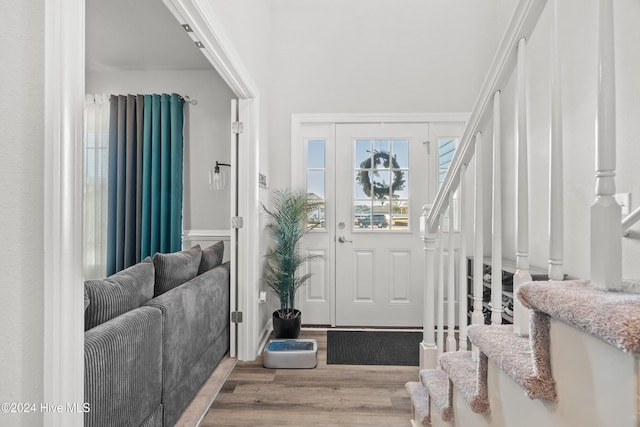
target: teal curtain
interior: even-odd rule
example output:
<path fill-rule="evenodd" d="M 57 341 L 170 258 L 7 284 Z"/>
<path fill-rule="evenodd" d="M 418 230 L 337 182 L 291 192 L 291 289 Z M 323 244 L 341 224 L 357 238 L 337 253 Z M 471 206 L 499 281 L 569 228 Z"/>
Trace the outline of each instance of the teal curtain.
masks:
<path fill-rule="evenodd" d="M 107 250 L 107 275 L 112 274 L 159 252 L 165 253 L 179 251 L 181 247 L 183 190 L 183 150 L 184 100 L 178 94 L 111 96 L 109 169 L 108 235 Z"/>

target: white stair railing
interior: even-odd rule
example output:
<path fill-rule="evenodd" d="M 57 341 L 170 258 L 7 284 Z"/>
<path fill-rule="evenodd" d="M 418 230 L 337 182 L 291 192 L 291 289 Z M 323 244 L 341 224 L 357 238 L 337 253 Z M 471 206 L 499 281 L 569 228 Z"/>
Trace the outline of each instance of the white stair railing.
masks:
<path fill-rule="evenodd" d="M 501 146 L 509 141 L 501 140 L 501 91 L 514 74 L 516 78 L 515 110 L 516 192 L 515 196 L 516 272 L 514 276 L 514 295 L 520 285 L 532 280 L 530 269 L 529 178 L 528 156 L 527 41 L 546 5 L 547 0 L 520 0 L 468 122 L 449 169 L 432 205 L 425 207 L 421 224 L 425 246 L 426 273 L 425 280 L 425 327 L 422 346 L 421 367 L 437 367 L 436 356 L 444 350 L 444 271 L 443 256 L 445 249 L 442 227 L 443 213 L 449 208 L 447 287 L 448 297 L 446 351 L 456 351 L 454 310 L 456 288 L 454 280 L 456 270 L 460 281 L 458 287 L 460 350 L 467 349 L 467 306 L 468 290 L 467 252 L 473 255 L 473 299 L 472 324 L 485 324 L 483 311 L 484 241 L 484 171 L 485 163 L 482 132 L 493 119 L 493 135 L 491 229 L 492 233 L 491 250 L 491 320 L 493 324 L 502 324 L 502 199 Z M 596 131 L 596 197 L 591 209 L 591 283 L 606 290 L 619 290 L 622 285 L 622 238 L 632 225 L 640 221 L 640 207 L 622 221 L 620 209 L 614 198 L 616 168 L 614 34 L 613 21 L 613 0 L 598 0 L 598 86 Z M 564 280 L 564 209 L 562 88 L 558 34 L 558 0 L 553 0 L 553 18 L 551 29 L 549 180 L 549 256 L 548 275 L 551 280 Z M 524 336 L 529 334 L 529 312 L 515 299 L 513 333 Z M 459 191 L 460 241 L 457 271 L 454 266 L 453 193 Z M 466 227 L 470 222 L 464 213 L 473 211 L 473 227 Z M 475 168 L 473 177 L 464 175 L 471 165 Z M 466 195 L 465 180 L 475 188 Z M 478 349 L 473 347 L 473 358 L 478 360 Z M 466 248 L 473 240 L 473 248 Z M 436 340 L 436 314 L 438 336 Z"/>
<path fill-rule="evenodd" d="M 447 262 L 448 266 L 447 283 L 447 321 L 448 325 L 447 334 L 447 344 L 446 351 L 457 351 L 457 344 L 455 336 L 455 265 L 454 234 L 454 214 L 453 193 L 449 193 L 448 225 L 448 258 Z"/>
<path fill-rule="evenodd" d="M 561 73 L 558 34 L 558 6 L 559 0 L 555 0 L 553 6 L 553 20 L 551 30 L 551 115 L 550 119 L 551 125 L 550 142 L 549 193 L 549 260 L 548 275 L 550 280 L 562 280 L 564 276 L 563 266 L 564 248 L 564 219 L 563 201 L 564 197 L 563 160 L 563 141 L 561 81 Z"/>
<path fill-rule="evenodd" d="M 474 200 L 474 251 L 473 274 L 473 310 L 471 324 L 484 324 L 484 319 L 482 302 L 483 298 L 483 228 L 484 224 L 483 219 L 483 181 L 482 177 L 483 171 L 482 157 L 483 159 L 482 140 L 482 134 L 478 132 L 475 138 L 475 177 Z M 478 354 L 478 349 L 474 345 L 473 350 L 474 360 L 477 360 Z"/>
<path fill-rule="evenodd" d="M 484 225 L 482 183 L 482 137 L 481 132 L 492 117 L 499 117 L 492 108 L 500 105 L 499 91 L 506 85 L 516 69 L 517 57 L 525 54 L 523 49 L 520 54 L 515 46 L 531 35 L 546 5 L 547 0 L 521 0 L 516 7 L 514 13 L 471 114 L 444 180 L 432 205 L 425 207 L 421 223 L 425 252 L 424 332 L 421 347 L 421 367 L 435 367 L 437 354 L 442 350 L 442 344 L 435 336 L 438 305 L 436 299 L 436 287 L 444 286 L 436 272 L 442 272 L 441 258 L 436 249 L 436 239 L 439 248 L 443 247 L 442 239 L 438 239 L 443 213 L 452 206 L 451 196 L 456 190 L 460 189 L 460 213 L 471 210 L 462 208 L 467 202 L 463 198 L 462 177 L 467 166 L 475 159 L 475 188 L 472 202 L 470 196 L 468 202 L 473 204 L 474 225 L 472 230 L 463 230 L 465 220 L 461 221 L 461 230 L 474 235 L 474 247 L 470 252 L 474 257 L 473 310 L 471 323 L 484 324 L 482 301 L 483 285 L 483 229 Z M 458 293 L 460 349 L 466 348 L 467 300 L 467 270 L 466 261 L 467 251 L 465 235 L 461 234 L 458 261 L 459 282 Z M 519 251 L 521 272 L 528 272 L 528 249 Z M 502 293 L 495 290 L 495 300 L 491 302 L 496 311 L 493 316 L 495 323 L 503 307 L 496 297 Z M 519 131 L 526 139 L 526 121 L 518 124 Z M 524 319 L 523 330 L 528 330 L 528 316 L 521 315 Z M 438 329 L 443 337 L 443 323 L 438 318 Z M 522 118 L 526 118 L 526 110 L 521 108 Z M 450 306 L 453 300 L 449 282 Z M 495 203 L 500 206 L 499 194 L 495 199 Z M 523 97 L 522 105 L 526 107 L 526 98 Z M 452 245 L 449 249 L 453 258 L 454 253 Z M 493 221 L 497 225 L 499 217 L 494 217 Z M 494 265 L 494 271 L 500 271 L 499 266 Z M 449 277 L 453 276 L 449 263 Z M 501 262 L 498 256 L 495 263 Z M 448 320 L 451 327 L 450 312 Z"/>
<path fill-rule="evenodd" d="M 493 324 L 502 323 L 502 224 L 501 117 L 501 91 L 516 74 L 516 95 L 515 99 L 516 127 L 516 222 L 516 272 L 514 276 L 514 292 L 521 283 L 532 281 L 529 263 L 529 172 L 528 167 L 527 42 L 547 4 L 547 0 L 520 0 L 516 8 L 473 109 L 447 173 L 432 204 L 425 207 L 422 219 L 422 234 L 425 246 L 425 329 L 422 346 L 421 367 L 436 367 L 435 356 L 443 351 L 445 333 L 447 351 L 455 350 L 455 295 L 457 291 L 459 315 L 459 349 L 467 349 L 468 273 L 473 275 L 472 324 L 483 324 L 485 320 L 483 312 L 484 208 L 482 132 L 493 119 L 492 200 L 491 211 L 492 249 L 491 320 Z M 607 9 L 600 19 L 600 87 L 598 124 L 597 195 L 592 212 L 592 223 L 601 223 L 601 216 L 616 226 L 617 233 L 606 231 L 618 248 L 621 244 L 620 233 L 633 222 L 622 223 L 610 203 L 614 193 L 615 153 L 613 126 L 613 98 L 607 97 L 613 90 L 613 43 L 611 17 L 611 0 L 600 0 L 600 9 Z M 563 209 L 562 104 L 557 29 L 557 0 L 554 1 L 551 47 L 551 120 L 549 186 L 549 277 L 555 281 L 563 278 L 564 248 Z M 529 312 L 515 300 L 514 305 L 514 334 L 529 335 Z M 459 190 L 460 244 L 456 269 L 454 243 L 453 193 Z M 469 165 L 475 166 L 474 183 L 465 201 L 464 176 Z M 621 271 L 620 267 L 605 268 L 609 261 L 597 262 L 605 283 L 616 282 L 609 270 Z M 448 245 L 442 240 L 442 219 L 447 207 L 450 211 Z M 444 287 L 448 293 L 447 327 L 445 332 Z M 448 250 L 447 281 L 445 286 L 443 255 Z M 474 215 L 472 229 L 464 229 L 470 218 L 464 216 L 472 210 Z M 473 255 L 473 272 L 467 272 L 467 254 Z M 603 248 L 597 253 L 613 252 L 606 246 L 592 244 L 592 248 Z M 634 212 L 633 223 L 640 218 L 640 212 Z M 620 263 L 620 258 L 614 247 L 613 256 Z M 460 282 L 455 287 L 455 271 Z M 466 247 L 472 240 L 473 248 Z"/>
<path fill-rule="evenodd" d="M 492 324 L 502 324 L 502 290 L 503 286 L 502 281 L 502 193 L 501 158 L 500 154 L 501 150 L 501 132 L 500 134 L 501 118 L 500 91 L 495 91 L 493 98 L 493 161 L 492 184 L 492 263 L 491 286 L 491 320 Z"/>
<path fill-rule="evenodd" d="M 444 317 L 444 251 L 444 241 L 442 237 L 442 226 L 443 214 L 440 214 L 438 223 L 439 225 L 437 237 L 438 244 L 437 261 L 437 271 L 438 275 L 437 286 L 437 333 L 436 340 L 439 356 L 444 350 L 444 334 L 445 330 Z"/>
<path fill-rule="evenodd" d="M 526 38 L 521 38 L 518 43 L 517 52 L 517 76 L 516 115 L 517 119 L 516 130 L 516 244 L 516 273 L 514 274 L 513 287 L 515 293 L 520 285 L 533 280 L 529 271 L 529 193 L 527 143 L 527 101 L 526 78 Z M 527 337 L 529 331 L 529 311 L 516 300 L 514 304 L 514 333 Z"/>
<path fill-rule="evenodd" d="M 591 280 L 593 285 L 604 289 L 615 290 L 621 289 L 622 283 L 621 273 L 622 269 L 621 209 L 615 199 L 616 143 L 615 84 L 613 9 L 613 0 L 598 0 L 598 86 L 596 126 L 596 199 L 591 208 Z"/>
<path fill-rule="evenodd" d="M 460 181 L 460 185 L 458 189 L 458 208 L 460 225 L 458 230 L 460 237 L 458 262 L 459 290 L 458 294 L 459 326 L 459 350 L 468 350 L 468 343 L 467 326 L 470 320 L 467 315 L 468 307 L 468 290 L 467 251 L 467 245 L 465 236 L 466 206 L 466 191 L 465 187 L 466 169 L 466 165 L 462 165 L 460 172 L 461 177 Z"/>

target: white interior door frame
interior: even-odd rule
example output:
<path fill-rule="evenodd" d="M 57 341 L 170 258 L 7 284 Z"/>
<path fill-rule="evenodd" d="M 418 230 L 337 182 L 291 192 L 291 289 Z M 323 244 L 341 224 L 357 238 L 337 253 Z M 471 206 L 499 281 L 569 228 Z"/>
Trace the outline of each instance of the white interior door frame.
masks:
<path fill-rule="evenodd" d="M 237 294 L 232 293 L 232 311 L 236 309 L 243 313 L 243 321 L 237 325 L 237 354 L 232 354 L 240 360 L 254 360 L 258 352 L 258 319 L 254 316 L 257 311 L 259 282 L 258 271 L 255 267 L 260 261 L 258 246 L 253 243 L 259 241 L 258 217 L 259 207 L 258 181 L 259 147 L 259 94 L 257 88 L 228 37 L 222 30 L 223 26 L 206 1 L 199 0 L 162 0 L 181 24 L 188 24 L 193 31 L 187 34 L 195 41 L 200 41 L 203 45 L 202 52 L 238 98 L 238 110 L 240 119 L 243 123 L 244 131 L 238 135 L 238 150 L 231 167 L 231 175 L 237 178 L 236 191 L 231 191 L 232 197 L 231 203 L 232 209 L 237 206 L 236 215 L 244 219 L 244 227 L 231 234 L 230 250 L 237 256 L 232 264 L 231 279 L 232 287 L 236 285 Z M 232 135 L 231 142 L 231 152 L 236 154 L 236 142 Z"/>
<path fill-rule="evenodd" d="M 305 144 L 301 143 L 305 134 L 303 127 L 308 126 L 328 125 L 327 131 L 334 132 L 336 125 L 344 124 L 409 123 L 463 122 L 469 120 L 469 113 L 414 113 L 406 114 L 402 113 L 372 114 L 367 113 L 361 114 L 345 114 L 292 114 L 291 125 L 291 156 L 293 165 L 300 164 L 304 166 L 291 168 L 291 186 L 296 188 L 306 182 L 306 171 L 304 167 L 306 156 Z M 331 283 L 327 292 L 332 300 L 335 300 L 334 271 L 330 266 L 327 271 L 332 276 Z M 336 325 L 335 306 L 330 312 L 329 322 L 332 326 Z M 329 259 L 334 263 L 334 256 L 331 250 Z M 327 227 L 332 227 L 331 220 L 327 219 Z M 436 192 L 430 188 L 431 198 Z"/>
<path fill-rule="evenodd" d="M 84 377 L 83 348 L 84 342 L 82 282 L 82 146 L 85 81 L 85 0 L 48 0 L 45 4 L 45 88 L 44 219 L 44 336 L 43 401 L 53 403 L 83 403 Z M 188 23 L 205 46 L 203 52 L 240 100 L 246 100 L 246 108 L 251 112 L 244 121 L 245 135 L 242 139 L 248 144 L 238 161 L 237 167 L 244 171 L 239 182 L 240 213 L 248 224 L 253 224 L 258 211 L 257 170 L 259 95 L 255 85 L 211 10 L 202 8 L 202 0 L 163 0 L 167 6 L 181 23 Z M 239 296 L 239 309 L 247 312 L 257 294 L 258 280 L 253 266 L 258 264 L 259 256 L 249 243 L 259 238 L 256 228 L 248 227 L 237 242 L 242 249 L 238 262 L 238 276 L 247 287 Z M 43 413 L 44 426 L 83 426 L 83 413 Z M 258 327 L 247 322 L 240 326 L 246 348 L 239 348 L 239 359 L 256 352 L 250 345 L 256 341 L 253 335 Z"/>
<path fill-rule="evenodd" d="M 83 251 L 82 226 L 82 149 L 85 63 L 84 42 L 85 0 L 53 0 L 45 2 L 45 69 L 44 96 L 45 100 L 44 149 L 44 260 L 43 391 L 42 401 L 53 404 L 80 403 L 84 401 L 84 318 L 82 256 Z M 83 413 L 45 411 L 41 417 L 45 426 L 83 426 Z"/>

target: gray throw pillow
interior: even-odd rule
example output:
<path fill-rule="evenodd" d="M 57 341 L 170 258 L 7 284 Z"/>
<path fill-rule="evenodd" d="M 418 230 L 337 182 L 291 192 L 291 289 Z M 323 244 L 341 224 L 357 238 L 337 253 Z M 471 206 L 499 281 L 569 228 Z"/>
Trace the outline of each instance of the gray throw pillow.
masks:
<path fill-rule="evenodd" d="M 197 276 L 202 254 L 201 246 L 197 245 L 189 249 L 184 251 L 166 254 L 156 253 L 153 258 L 153 262 L 155 269 L 154 297 L 164 293 L 188 281 Z"/>
<path fill-rule="evenodd" d="M 154 283 L 154 265 L 148 256 L 144 261 L 112 275 L 105 279 L 85 281 L 85 305 L 89 302 L 85 312 L 85 331 L 135 308 L 142 306 L 153 297 Z"/>
<path fill-rule="evenodd" d="M 224 241 L 220 241 L 202 250 L 202 256 L 199 267 L 198 274 L 199 275 L 214 268 L 222 263 L 224 252 Z"/>

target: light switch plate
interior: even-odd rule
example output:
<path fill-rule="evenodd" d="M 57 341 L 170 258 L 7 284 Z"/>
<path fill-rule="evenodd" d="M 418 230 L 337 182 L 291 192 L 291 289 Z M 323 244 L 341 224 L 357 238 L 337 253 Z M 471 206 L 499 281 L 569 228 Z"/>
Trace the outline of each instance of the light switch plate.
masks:
<path fill-rule="evenodd" d="M 630 212 L 630 193 L 615 193 L 615 198 L 617 202 L 621 207 L 621 213 L 624 217 L 624 215 L 628 215 Z"/>

